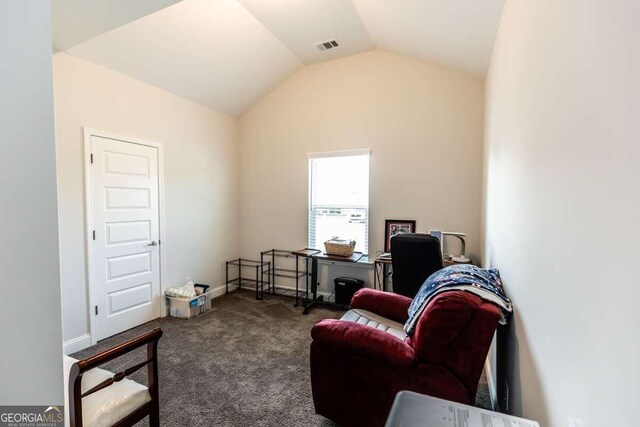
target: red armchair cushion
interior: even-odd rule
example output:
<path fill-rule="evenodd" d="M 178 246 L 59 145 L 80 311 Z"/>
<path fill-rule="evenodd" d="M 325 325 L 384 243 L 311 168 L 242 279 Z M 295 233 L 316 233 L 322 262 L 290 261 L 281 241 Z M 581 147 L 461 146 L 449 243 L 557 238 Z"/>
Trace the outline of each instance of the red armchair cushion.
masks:
<path fill-rule="evenodd" d="M 407 368 L 415 365 L 415 354 L 413 349 L 404 342 L 387 332 L 368 326 L 349 321 L 330 319 L 325 319 L 316 324 L 312 329 L 311 334 L 313 341 L 318 344 L 345 354 L 376 360 L 400 368 Z"/>
<path fill-rule="evenodd" d="M 361 309 L 369 311 L 394 321 L 404 324 L 408 318 L 408 309 L 413 299 L 404 296 L 392 293 L 375 290 L 368 288 L 362 288 L 355 293 L 351 301 L 350 308 L 355 309 Z"/>

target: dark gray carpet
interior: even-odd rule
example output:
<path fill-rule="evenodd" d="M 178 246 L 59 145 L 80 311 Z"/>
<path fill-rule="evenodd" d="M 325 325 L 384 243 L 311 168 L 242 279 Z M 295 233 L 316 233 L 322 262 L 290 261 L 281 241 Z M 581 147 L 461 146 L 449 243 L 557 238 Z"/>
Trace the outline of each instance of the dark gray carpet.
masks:
<path fill-rule="evenodd" d="M 157 326 L 165 332 L 159 343 L 159 363 L 161 422 L 163 426 L 179 427 L 200 426 L 334 426 L 333 423 L 314 413 L 310 387 L 309 360 L 310 328 L 322 318 L 339 318 L 342 313 L 324 309 L 315 309 L 307 316 L 301 315 L 301 308 L 294 308 L 291 299 L 266 295 L 264 301 L 255 301 L 253 292 L 237 291 L 213 301 L 211 312 L 189 320 L 169 318 L 159 319 L 100 342 L 95 346 L 72 355 L 77 358 L 83 358 L 113 346 Z M 143 349 L 105 365 L 106 369 L 119 371 L 144 359 Z M 476 405 L 490 407 L 484 374 L 480 384 Z M 146 385 L 145 368 L 131 377 Z M 148 424 L 145 419 L 140 425 Z"/>

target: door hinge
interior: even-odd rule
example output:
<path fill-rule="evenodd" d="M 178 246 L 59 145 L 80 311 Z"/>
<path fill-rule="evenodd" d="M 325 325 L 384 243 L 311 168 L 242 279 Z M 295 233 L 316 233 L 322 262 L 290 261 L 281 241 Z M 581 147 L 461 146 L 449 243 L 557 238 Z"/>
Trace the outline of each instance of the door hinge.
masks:
<path fill-rule="evenodd" d="M 95 314 L 97 317 L 98 313 L 98 307 L 96 304 L 95 309 Z"/>
<path fill-rule="evenodd" d="M 90 155 L 90 163 L 93 164 L 94 162 L 94 156 L 92 152 Z"/>
<path fill-rule="evenodd" d="M 92 232 L 92 237 L 95 242 L 96 239 L 96 233 L 94 229 Z"/>

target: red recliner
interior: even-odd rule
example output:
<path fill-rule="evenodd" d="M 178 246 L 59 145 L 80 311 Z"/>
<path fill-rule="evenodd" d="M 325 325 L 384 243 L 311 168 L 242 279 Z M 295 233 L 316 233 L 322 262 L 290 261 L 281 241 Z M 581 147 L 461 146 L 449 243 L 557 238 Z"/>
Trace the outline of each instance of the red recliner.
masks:
<path fill-rule="evenodd" d="M 354 295 L 349 310 L 341 320 L 329 319 L 320 321 L 312 328 L 311 361 L 312 392 L 316 413 L 345 426 L 383 426 L 398 391 L 409 390 L 461 403 L 473 404 L 479 379 L 500 315 L 499 308 L 473 294 L 462 291 L 445 292 L 434 297 L 422 314 L 411 337 L 406 337 L 402 327 L 408 316 L 407 311 L 412 299 L 400 295 L 368 289 L 361 289 Z"/>

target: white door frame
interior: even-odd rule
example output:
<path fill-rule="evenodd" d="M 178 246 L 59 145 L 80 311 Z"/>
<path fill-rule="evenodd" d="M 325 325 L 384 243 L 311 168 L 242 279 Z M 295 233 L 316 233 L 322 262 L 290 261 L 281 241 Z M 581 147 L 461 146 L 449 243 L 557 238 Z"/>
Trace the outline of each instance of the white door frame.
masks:
<path fill-rule="evenodd" d="M 93 309 L 95 305 L 95 285 L 92 281 L 92 262 L 94 258 L 92 240 L 93 225 L 92 221 L 91 174 L 91 137 L 95 136 L 124 142 L 153 147 L 158 150 L 158 167 L 159 233 L 160 245 L 158 245 L 160 266 L 160 296 L 161 300 L 159 317 L 166 317 L 166 301 L 163 297 L 165 289 L 164 279 L 165 275 L 165 248 L 167 244 L 164 226 L 165 221 L 164 192 L 164 151 L 163 144 L 115 134 L 84 127 L 84 162 L 85 184 L 85 222 L 86 226 L 85 235 L 86 261 L 86 277 L 88 296 L 87 307 L 89 319 L 91 345 L 95 345 L 97 341 L 95 331 L 95 313 Z"/>

